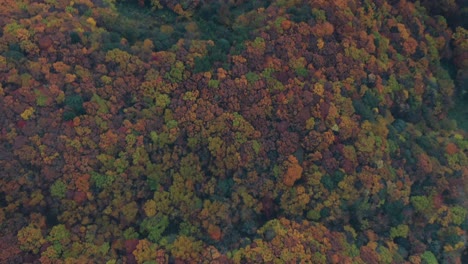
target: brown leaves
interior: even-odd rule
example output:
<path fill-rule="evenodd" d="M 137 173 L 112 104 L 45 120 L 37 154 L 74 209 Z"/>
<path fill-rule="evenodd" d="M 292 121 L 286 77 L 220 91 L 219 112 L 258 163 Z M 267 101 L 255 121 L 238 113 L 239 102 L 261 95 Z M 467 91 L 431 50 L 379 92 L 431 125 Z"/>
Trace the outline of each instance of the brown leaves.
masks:
<path fill-rule="evenodd" d="M 47 36 L 44 36 L 40 38 L 38 42 L 38 45 L 41 50 L 46 50 L 53 45 L 53 41 L 51 37 Z"/>
<path fill-rule="evenodd" d="M 2 235 L 0 238 L 0 248 L 3 248 L 0 252 L 0 262 L 3 263 L 12 263 L 20 261 L 19 260 L 15 258 L 20 255 L 21 251 L 17 243 L 16 238 L 10 234 L 6 235 Z"/>
<path fill-rule="evenodd" d="M 360 249 L 360 256 L 364 263 L 380 263 L 380 257 L 376 251 L 375 252 L 375 247 L 374 249 L 369 246 L 365 245 L 367 246 L 362 246 Z"/>

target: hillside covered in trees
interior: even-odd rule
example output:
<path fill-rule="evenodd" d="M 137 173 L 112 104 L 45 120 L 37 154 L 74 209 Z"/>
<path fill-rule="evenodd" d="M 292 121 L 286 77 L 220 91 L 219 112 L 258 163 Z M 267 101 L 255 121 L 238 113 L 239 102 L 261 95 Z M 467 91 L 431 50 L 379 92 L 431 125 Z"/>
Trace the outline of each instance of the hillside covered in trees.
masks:
<path fill-rule="evenodd" d="M 360 0 L 145 0 L 4 0 L 0 2 L 0 228 L 0 263 L 410 263 L 415 264 L 468 263 L 467 239 L 468 221 L 468 33 L 464 24 L 468 9 L 461 1 Z"/>

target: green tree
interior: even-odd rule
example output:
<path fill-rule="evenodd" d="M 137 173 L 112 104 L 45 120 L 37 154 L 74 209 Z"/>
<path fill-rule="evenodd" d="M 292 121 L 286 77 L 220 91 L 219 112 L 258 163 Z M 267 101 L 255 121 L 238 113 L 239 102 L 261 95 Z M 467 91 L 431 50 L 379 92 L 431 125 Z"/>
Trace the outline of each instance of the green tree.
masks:
<path fill-rule="evenodd" d="M 57 198 L 62 199 L 64 198 L 67 190 L 67 185 L 61 180 L 57 180 L 51 185 L 50 190 L 50 192 L 52 196 Z"/>
<path fill-rule="evenodd" d="M 168 217 L 164 215 L 164 216 L 157 215 L 155 216 L 144 219 L 140 225 L 140 233 L 148 234 L 147 235 L 148 239 L 153 242 L 156 243 L 162 238 L 163 233 L 169 225 L 169 221 Z"/>

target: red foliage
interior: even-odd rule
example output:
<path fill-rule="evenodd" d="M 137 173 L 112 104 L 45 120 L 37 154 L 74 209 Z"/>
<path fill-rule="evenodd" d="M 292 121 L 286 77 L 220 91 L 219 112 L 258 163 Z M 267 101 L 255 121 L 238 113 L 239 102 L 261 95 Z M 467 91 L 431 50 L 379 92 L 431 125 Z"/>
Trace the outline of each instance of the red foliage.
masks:
<path fill-rule="evenodd" d="M 429 156 L 427 154 L 423 153 L 418 156 L 418 166 L 422 171 L 425 174 L 431 173 L 433 169 L 432 164 L 432 163 Z"/>
<path fill-rule="evenodd" d="M 222 233 L 221 228 L 215 225 L 211 224 L 208 227 L 208 234 L 210 238 L 216 241 L 220 241 L 222 237 Z"/>
<path fill-rule="evenodd" d="M 128 239 L 130 240 L 125 240 L 124 245 L 125 243 L 125 250 L 127 259 L 127 263 L 137 263 L 136 259 L 132 252 L 135 250 L 139 242 L 139 240 L 137 239 Z"/>
<path fill-rule="evenodd" d="M 16 126 L 20 129 L 22 129 L 26 126 L 27 122 L 28 121 L 22 120 L 18 120 L 16 124 Z"/>
<path fill-rule="evenodd" d="M 79 204 L 81 204 L 87 200 L 87 196 L 85 192 L 79 191 L 74 191 L 73 194 L 73 200 Z"/>

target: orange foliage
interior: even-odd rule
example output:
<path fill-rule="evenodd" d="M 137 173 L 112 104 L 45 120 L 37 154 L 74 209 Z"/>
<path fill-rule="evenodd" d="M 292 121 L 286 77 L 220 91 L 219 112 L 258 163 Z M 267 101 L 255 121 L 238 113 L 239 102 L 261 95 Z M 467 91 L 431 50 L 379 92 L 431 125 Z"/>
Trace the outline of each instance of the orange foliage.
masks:
<path fill-rule="evenodd" d="M 218 80 L 222 80 L 226 78 L 227 77 L 227 73 L 226 70 L 225 70 L 222 68 L 218 68 L 217 70 L 217 74 Z"/>
<path fill-rule="evenodd" d="M 106 151 L 108 151 L 114 149 L 116 144 L 118 140 L 118 135 L 113 132 L 114 131 L 109 130 L 108 131 L 100 136 L 100 138 L 99 147 Z"/>
<path fill-rule="evenodd" d="M 364 166 L 362 171 L 357 175 L 358 179 L 361 181 L 365 188 L 365 190 L 369 190 L 370 195 L 371 194 L 376 194 L 384 187 L 381 181 L 382 180 L 375 170 L 374 169 L 367 166 Z"/>
<path fill-rule="evenodd" d="M 290 155 L 285 163 L 287 167 L 287 170 L 283 178 L 283 182 L 285 185 L 290 187 L 293 186 L 296 181 L 302 177 L 303 168 L 298 164 L 298 162 L 297 158 L 292 155 Z"/>
<path fill-rule="evenodd" d="M 327 36 L 332 35 L 335 29 L 334 28 L 333 24 L 332 24 L 328 22 L 325 22 L 321 24 L 318 24 L 312 27 L 312 33 L 318 37 L 323 37 Z"/>
<path fill-rule="evenodd" d="M 459 150 L 456 144 L 455 144 L 451 142 L 447 144 L 445 150 L 448 155 L 455 155 Z"/>
<path fill-rule="evenodd" d="M 89 183 L 90 175 L 88 174 L 83 174 L 75 180 L 75 185 L 78 190 L 83 192 L 87 192 L 89 189 Z"/>
<path fill-rule="evenodd" d="M 415 53 L 418 45 L 418 43 L 414 38 L 410 37 L 409 38 L 405 40 L 403 44 L 403 48 L 405 55 L 411 55 Z"/>
<path fill-rule="evenodd" d="M 283 30 L 287 30 L 291 28 L 292 24 L 293 23 L 289 20 L 284 20 L 281 22 L 281 26 Z"/>
<path fill-rule="evenodd" d="M 222 238 L 222 234 L 221 230 L 218 226 L 211 224 L 209 224 L 208 229 L 209 230 L 207 230 L 210 237 L 212 239 L 216 241 L 218 241 Z"/>

